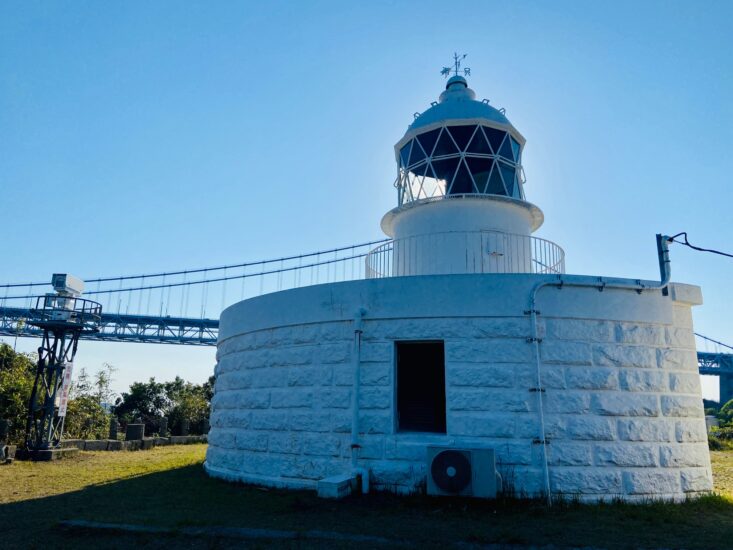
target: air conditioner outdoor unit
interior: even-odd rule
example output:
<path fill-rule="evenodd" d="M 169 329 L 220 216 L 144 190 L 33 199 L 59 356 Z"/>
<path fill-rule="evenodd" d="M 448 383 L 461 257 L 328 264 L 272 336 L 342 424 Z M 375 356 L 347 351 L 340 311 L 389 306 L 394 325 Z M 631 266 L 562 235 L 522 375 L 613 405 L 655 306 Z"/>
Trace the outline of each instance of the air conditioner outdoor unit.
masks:
<path fill-rule="evenodd" d="M 427 451 L 427 494 L 433 495 L 468 496 L 483 498 L 495 498 L 497 493 L 501 488 L 501 479 L 496 469 L 494 449 L 478 448 L 459 448 L 439 446 L 428 446 Z"/>

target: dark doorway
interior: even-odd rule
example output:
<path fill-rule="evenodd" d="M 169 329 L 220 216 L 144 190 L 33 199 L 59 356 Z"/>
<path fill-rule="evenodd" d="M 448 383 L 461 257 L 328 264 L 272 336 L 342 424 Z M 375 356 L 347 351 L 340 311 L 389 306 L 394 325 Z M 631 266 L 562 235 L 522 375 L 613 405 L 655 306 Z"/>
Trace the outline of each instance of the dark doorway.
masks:
<path fill-rule="evenodd" d="M 398 431 L 411 431 L 445 433 L 446 429 L 445 364 L 443 342 L 396 342 L 397 370 L 397 407 Z"/>

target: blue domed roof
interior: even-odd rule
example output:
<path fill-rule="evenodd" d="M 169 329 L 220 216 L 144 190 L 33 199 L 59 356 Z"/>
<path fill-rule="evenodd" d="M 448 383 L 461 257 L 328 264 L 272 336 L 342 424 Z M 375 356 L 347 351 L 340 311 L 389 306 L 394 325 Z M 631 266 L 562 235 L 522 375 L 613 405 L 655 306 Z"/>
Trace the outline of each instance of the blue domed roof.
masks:
<path fill-rule="evenodd" d="M 434 123 L 452 119 L 486 119 L 504 125 L 512 125 L 505 115 L 487 103 L 475 100 L 475 93 L 469 88 L 465 79 L 461 76 L 454 76 L 446 83 L 446 90 L 440 95 L 440 101 L 418 116 L 408 128 L 408 132 Z"/>

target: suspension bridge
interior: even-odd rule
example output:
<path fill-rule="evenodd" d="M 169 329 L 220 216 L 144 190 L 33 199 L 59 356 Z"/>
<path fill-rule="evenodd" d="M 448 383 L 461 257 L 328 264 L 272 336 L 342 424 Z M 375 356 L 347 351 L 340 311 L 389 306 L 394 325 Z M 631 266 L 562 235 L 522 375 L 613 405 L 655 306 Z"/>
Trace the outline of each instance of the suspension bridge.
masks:
<path fill-rule="evenodd" d="M 394 275 L 390 263 L 395 244 L 390 239 L 382 239 L 339 248 L 280 258 L 213 267 L 136 275 L 86 278 L 84 297 L 101 303 L 102 311 L 99 331 L 82 335 L 88 340 L 185 345 L 216 346 L 220 311 L 238 301 L 272 292 L 311 285 Z M 41 337 L 43 330 L 26 322 L 39 297 L 54 291 L 48 282 L 0 284 L 0 336 L 17 337 Z M 699 374 L 718 376 L 720 380 L 721 398 L 733 397 L 733 347 L 704 336 L 696 334 Z M 538 273 L 556 272 L 547 265 L 559 265 L 556 258 L 549 259 L 539 239 L 526 245 L 532 246 L 533 270 Z M 408 258 L 412 251 L 402 246 L 403 252 Z"/>

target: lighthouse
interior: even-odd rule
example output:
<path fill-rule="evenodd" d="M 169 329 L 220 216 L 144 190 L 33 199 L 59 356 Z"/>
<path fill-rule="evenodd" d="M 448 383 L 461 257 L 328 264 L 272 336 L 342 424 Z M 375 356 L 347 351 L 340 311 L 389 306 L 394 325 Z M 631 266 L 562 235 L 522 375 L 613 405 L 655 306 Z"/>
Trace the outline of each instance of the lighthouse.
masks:
<path fill-rule="evenodd" d="M 221 314 L 206 470 L 213 477 L 265 486 L 320 490 L 337 497 L 354 489 L 487 497 L 503 492 L 508 495 L 639 501 L 650 499 L 680 500 L 711 491 L 712 477 L 693 333 L 691 308 L 703 302 L 700 287 L 671 281 L 665 240 L 659 238 L 661 281 L 566 274 L 563 249 L 532 234 L 543 224 L 543 212 L 526 198 L 522 163 L 525 139 L 501 110 L 476 97 L 456 56 L 438 99 L 416 116 L 395 146 L 397 203 L 382 217 L 381 228 L 391 239 L 367 254 L 364 278 L 286 290 L 244 300 L 225 309 Z"/>
<path fill-rule="evenodd" d="M 525 139 L 506 117 L 504 111 L 494 108 L 486 99 L 479 101 L 463 75 L 459 74 L 460 60 L 456 59 L 454 70 L 438 100 L 416 117 L 395 147 L 398 174 L 395 183 L 398 205 L 383 217 L 380 228 L 394 241 L 371 253 L 367 275 L 371 277 L 437 274 L 477 273 L 564 273 L 564 251 L 556 244 L 530 236 L 542 225 L 544 218 L 541 210 L 526 199 L 524 189 L 525 179 L 521 161 Z"/>

